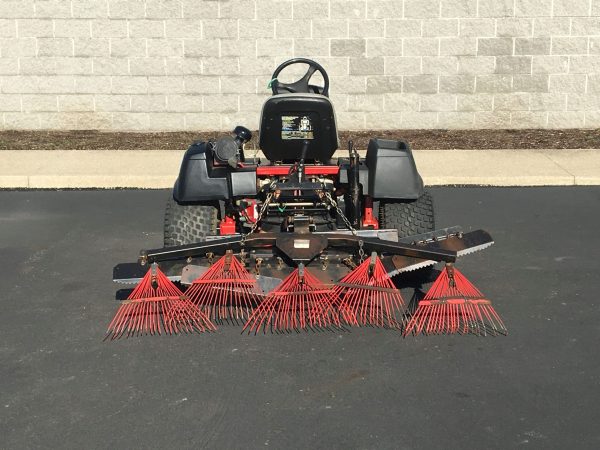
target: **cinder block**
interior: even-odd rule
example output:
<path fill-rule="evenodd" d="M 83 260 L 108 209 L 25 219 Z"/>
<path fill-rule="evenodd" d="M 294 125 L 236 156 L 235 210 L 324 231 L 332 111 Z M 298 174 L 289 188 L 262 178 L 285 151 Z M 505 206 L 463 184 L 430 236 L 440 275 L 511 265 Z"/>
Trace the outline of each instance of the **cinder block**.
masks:
<path fill-rule="evenodd" d="M 449 57 L 422 57 L 422 74 L 431 74 L 454 75 L 458 73 L 458 58 L 453 56 Z"/>
<path fill-rule="evenodd" d="M 267 98 L 269 98 L 269 95 L 261 94 L 260 95 L 248 96 L 240 96 L 240 111 L 247 111 L 253 113 L 251 114 L 256 114 L 257 111 L 261 111 L 263 105 Z"/>
<path fill-rule="evenodd" d="M 403 40 L 403 56 L 437 56 L 439 53 L 439 39 L 435 38 L 407 38 Z"/>
<path fill-rule="evenodd" d="M 475 86 L 475 92 L 480 93 L 504 93 L 511 92 L 512 88 L 512 76 L 503 74 L 495 74 L 493 75 L 482 75 L 476 77 Z"/>
<path fill-rule="evenodd" d="M 482 112 L 474 112 L 474 127 L 483 129 L 506 128 L 510 128 L 511 123 L 511 119 L 510 112 L 503 111 L 499 111 L 491 112 L 484 111 Z"/>
<path fill-rule="evenodd" d="M 53 21 L 50 19 L 22 19 L 17 21 L 2 19 L 0 22 L 0 37 L 13 38 L 16 36 L 16 24 L 18 21 L 18 35 L 20 38 L 35 37 L 54 37 Z M 88 36 L 89 34 L 89 24 L 88 26 Z M 60 32 L 60 23 L 58 29 Z"/>
<path fill-rule="evenodd" d="M 514 15 L 513 0 L 478 0 L 478 13 L 480 17 L 509 17 Z"/>
<path fill-rule="evenodd" d="M 330 54 L 334 57 L 338 56 L 357 57 L 364 57 L 366 52 L 366 43 L 365 39 L 332 39 L 330 42 Z"/>
<path fill-rule="evenodd" d="M 147 39 L 147 50 L 148 56 L 153 57 L 160 56 L 172 58 L 177 57 L 183 57 L 183 39 Z"/>
<path fill-rule="evenodd" d="M 34 76 L 28 76 L 21 75 L 17 76 L 7 76 L 2 78 L 2 93 L 32 93 L 39 92 L 39 81 L 38 77 Z"/>
<path fill-rule="evenodd" d="M 532 93 L 530 97 L 530 110 L 535 111 L 564 111 L 566 107 L 567 94 L 559 93 Z"/>
<path fill-rule="evenodd" d="M 339 129 L 354 130 L 364 129 L 366 125 L 365 124 L 365 118 L 366 114 L 359 112 L 343 112 L 341 113 L 336 113 L 337 125 Z"/>
<path fill-rule="evenodd" d="M 360 94 L 358 95 L 349 95 L 348 98 L 348 111 L 353 112 L 368 112 L 383 111 L 383 94 L 379 94 L 365 95 Z"/>
<path fill-rule="evenodd" d="M 202 73 L 202 58 L 193 58 L 190 57 L 186 58 L 165 58 L 165 66 L 167 75 L 171 76 L 188 75 L 198 75 Z"/>
<path fill-rule="evenodd" d="M 545 37 L 565 35 L 570 35 L 570 19 L 565 17 L 555 18 L 539 17 L 541 18 L 534 18 L 534 37 Z"/>
<path fill-rule="evenodd" d="M 186 57 L 219 57 L 219 41 L 210 39 L 183 39 L 183 52 Z"/>
<path fill-rule="evenodd" d="M 495 73 L 508 73 L 531 74 L 532 60 L 532 56 L 498 56 L 496 59 L 496 66 Z"/>
<path fill-rule="evenodd" d="M 73 41 L 73 51 L 75 56 L 93 56 L 108 57 L 109 54 L 108 39 L 89 39 L 75 38 Z"/>
<path fill-rule="evenodd" d="M 492 74 L 495 70 L 495 57 L 491 56 L 479 56 L 475 57 L 467 56 L 458 56 L 458 74 L 468 74 L 475 75 Z"/>
<path fill-rule="evenodd" d="M 552 37 L 551 41 L 551 53 L 554 55 L 567 55 L 588 54 L 588 37 Z"/>
<path fill-rule="evenodd" d="M 0 39 L 0 53 L 2 56 L 2 58 L 9 57 L 34 56 L 36 55 L 36 38 L 20 38 L 18 39 Z"/>
<path fill-rule="evenodd" d="M 493 106 L 493 94 L 476 94 L 472 95 L 466 94 L 458 94 L 457 97 L 457 111 L 491 111 Z"/>
<path fill-rule="evenodd" d="M 533 56 L 532 65 L 532 74 L 543 73 L 566 73 L 568 70 L 568 56 Z"/>
<path fill-rule="evenodd" d="M 146 39 L 110 39 L 110 52 L 112 57 L 143 57 L 147 55 L 146 46 Z"/>
<path fill-rule="evenodd" d="M 224 113 L 235 112 L 239 111 L 238 95 L 208 95 L 204 97 L 203 111 L 208 112 L 220 112 Z"/>
<path fill-rule="evenodd" d="M 329 19 L 329 0 L 293 0 L 293 19 L 310 19 L 316 16 L 321 17 L 324 19 Z"/>
<path fill-rule="evenodd" d="M 140 1 L 122 0 L 109 0 L 108 3 L 109 18 L 128 19 L 136 19 L 145 17 L 145 2 Z M 207 1 L 202 3 L 208 3 Z"/>
<path fill-rule="evenodd" d="M 58 95 L 58 111 L 94 111 L 94 99 L 93 95 Z"/>
<path fill-rule="evenodd" d="M 76 117 L 76 125 L 77 129 L 86 130 L 107 130 L 112 129 L 112 113 L 92 112 L 80 112 L 73 115 Z"/>
<path fill-rule="evenodd" d="M 81 19 L 68 19 L 66 20 L 54 20 L 54 36 L 57 37 L 82 38 L 91 38 L 91 25 L 90 21 Z"/>
<path fill-rule="evenodd" d="M 183 95 L 178 94 L 174 95 L 167 96 L 167 111 L 172 112 L 198 112 L 202 111 L 203 97 L 200 95 L 191 95 L 187 94 Z"/>
<path fill-rule="evenodd" d="M 0 17 L 8 19 L 11 18 L 30 18 L 34 17 L 34 4 L 33 0 L 19 1 L 10 1 L 6 0 L 1 2 L 0 3 Z"/>
<path fill-rule="evenodd" d="M 551 42 L 550 38 L 515 38 L 515 55 L 546 55 L 550 53 L 550 48 Z"/>
<path fill-rule="evenodd" d="M 177 0 L 146 0 L 146 17 L 151 18 L 161 19 L 174 18 L 179 18 L 183 17 L 183 13 L 181 1 Z"/>
<path fill-rule="evenodd" d="M 17 37 L 17 21 L 10 19 L 0 19 L 0 38 L 13 38 Z M 25 24 L 32 21 L 30 19 L 21 21 L 21 24 Z M 51 22 L 50 23 L 50 28 L 49 32 L 52 33 Z M 31 27 L 33 32 L 37 27 Z M 21 38 L 26 36 L 24 34 L 20 34 Z M 49 36 L 53 36 L 50 33 Z"/>
<path fill-rule="evenodd" d="M 579 94 L 567 94 L 567 110 L 580 111 L 600 111 L 600 96 L 595 95 Z"/>
<path fill-rule="evenodd" d="M 562 112 L 554 111 L 548 111 L 548 128 L 583 128 L 585 124 L 585 113 L 580 111 L 560 111 Z"/>
<path fill-rule="evenodd" d="M 99 75 L 124 75 L 128 74 L 128 60 L 124 58 L 114 58 L 93 58 L 93 73 Z"/>
<path fill-rule="evenodd" d="M 165 36 L 165 22 L 161 20 L 132 20 L 128 22 L 129 30 L 129 37 L 134 38 L 159 38 Z"/>
<path fill-rule="evenodd" d="M 220 82 L 219 77 L 215 76 L 185 76 L 184 81 L 185 93 L 198 94 L 216 94 L 220 92 Z"/>
<path fill-rule="evenodd" d="M 367 78 L 366 83 L 366 94 L 377 94 L 398 93 L 402 92 L 402 76 L 372 76 Z"/>
<path fill-rule="evenodd" d="M 438 122 L 437 126 L 440 128 L 455 129 L 468 129 L 473 128 L 474 116 L 473 112 L 438 112 Z"/>
<path fill-rule="evenodd" d="M 459 28 L 459 19 L 429 19 L 423 21 L 423 37 L 453 37 L 458 36 Z"/>
<path fill-rule="evenodd" d="M 440 16 L 440 0 L 404 0 L 404 17 L 409 18 L 417 18 L 421 19 L 428 18 L 435 18 Z"/>
<path fill-rule="evenodd" d="M 346 94 L 335 93 L 335 94 L 330 93 L 330 99 L 332 102 L 336 107 L 336 111 L 345 112 L 349 110 L 349 98 L 350 96 Z"/>
<path fill-rule="evenodd" d="M 402 128 L 415 129 L 428 129 L 437 127 L 437 118 L 438 114 L 434 112 L 419 112 L 403 111 L 402 114 Z"/>
<path fill-rule="evenodd" d="M 95 105 L 95 110 L 101 112 L 107 112 L 130 111 L 130 95 L 94 95 Z"/>
<path fill-rule="evenodd" d="M 403 52 L 402 39 L 388 38 L 377 38 L 373 39 L 367 39 L 367 54 L 369 57 L 386 56 L 402 56 Z"/>
<path fill-rule="evenodd" d="M 502 55 L 512 55 L 513 49 L 513 42 L 511 38 L 479 38 L 478 41 L 478 48 L 477 55 L 487 55 L 491 56 Z"/>
<path fill-rule="evenodd" d="M 140 94 L 148 92 L 148 79 L 143 76 L 116 76 L 112 78 L 112 87 L 111 92 L 118 94 Z"/>
<path fill-rule="evenodd" d="M 112 125 L 115 130 L 122 130 L 131 131 L 140 130 L 140 131 L 149 129 L 149 121 L 147 113 L 125 112 L 113 112 L 112 115 Z"/>
<path fill-rule="evenodd" d="M 351 75 L 349 72 L 349 65 L 353 58 L 341 57 L 322 57 L 324 58 L 319 58 L 318 62 L 324 67 L 326 68 L 328 73 L 331 77 Z M 273 68 L 269 69 L 269 76 L 272 74 Z M 277 59 L 274 63 L 278 64 L 281 62 Z"/>
<path fill-rule="evenodd" d="M 458 17 L 460 18 L 473 17 L 477 16 L 477 0 L 442 0 L 441 11 L 441 17 Z"/>
<path fill-rule="evenodd" d="M 587 93 L 589 94 L 600 95 L 600 75 L 598 74 L 588 74 L 587 77 Z"/>
<path fill-rule="evenodd" d="M 129 58 L 129 66 L 130 74 L 135 76 L 140 75 L 166 75 L 166 72 L 164 58 L 155 57 L 151 58 Z"/>
<path fill-rule="evenodd" d="M 108 17 L 108 4 L 106 0 L 71 0 L 71 4 L 72 16 L 75 18 L 104 18 Z"/>
<path fill-rule="evenodd" d="M 221 129 L 221 122 L 222 114 L 218 113 L 188 113 L 184 115 L 185 125 L 185 129 L 190 130 L 200 130 L 204 131 L 208 130 L 215 131 Z"/>
<path fill-rule="evenodd" d="M 403 93 L 407 93 L 430 94 L 438 92 L 438 77 L 434 75 L 411 75 L 409 76 L 405 76 L 403 82 Z"/>
<path fill-rule="evenodd" d="M 600 128 L 600 111 L 588 111 L 584 113 L 585 115 L 585 119 L 584 128 Z"/>
<path fill-rule="evenodd" d="M 473 93 L 475 88 L 475 77 L 471 75 L 458 75 L 454 76 L 439 76 L 439 92 L 442 93 L 463 93 L 461 94 Z"/>
<path fill-rule="evenodd" d="M 571 35 L 577 36 L 600 35 L 600 17 L 591 17 L 587 18 L 579 17 L 572 18 L 571 31 Z"/>
<path fill-rule="evenodd" d="M 515 3 L 515 16 L 531 17 L 550 16 L 552 12 L 552 0 L 520 0 Z"/>
<path fill-rule="evenodd" d="M 275 24 L 275 38 L 311 38 L 311 20 L 277 20 Z M 273 33 L 259 37 L 273 37 Z M 243 28 L 240 26 L 240 36 L 243 36 Z"/>
<path fill-rule="evenodd" d="M 367 0 L 330 0 L 330 15 L 331 19 L 362 19 L 366 18 L 367 6 Z M 402 17 L 402 5 L 397 6 L 399 2 L 385 2 L 388 3 L 393 3 L 390 8 L 386 5 L 385 9 L 389 9 L 389 14 L 385 17 L 392 17 L 393 14 L 397 14 L 399 9 L 400 15 L 397 17 Z M 376 3 L 381 5 L 381 1 Z"/>
<path fill-rule="evenodd" d="M 533 19 L 529 18 L 500 18 L 496 20 L 496 36 L 501 37 L 533 36 Z"/>
<path fill-rule="evenodd" d="M 523 93 L 513 93 L 509 94 L 496 94 L 494 97 L 494 111 L 518 111 L 529 110 L 529 94 Z"/>
<path fill-rule="evenodd" d="M 150 76 L 147 78 L 148 88 L 148 93 L 153 94 L 169 94 L 184 93 L 184 77 L 180 76 Z"/>
<path fill-rule="evenodd" d="M 3 114 L 4 118 L 4 129 L 24 130 L 39 129 L 40 127 L 40 122 L 39 115 L 26 112 L 18 112 L 12 113 L 8 112 Z"/>
<path fill-rule="evenodd" d="M 236 75 L 240 73 L 240 67 L 238 58 L 205 58 L 203 62 L 203 74 L 208 75 Z"/>
<path fill-rule="evenodd" d="M 350 58 L 349 63 L 349 75 L 384 75 L 384 57 L 372 57 L 370 58 Z"/>
<path fill-rule="evenodd" d="M 61 90 L 61 93 L 69 93 L 67 94 L 78 93 L 103 94 L 108 94 L 112 92 L 111 76 L 80 76 L 74 77 L 74 79 L 71 83 L 71 87 L 65 90 Z"/>
<path fill-rule="evenodd" d="M 294 55 L 307 57 L 306 56 L 310 55 L 314 57 L 329 56 L 329 41 L 324 39 L 294 39 Z"/>
<path fill-rule="evenodd" d="M 37 40 L 38 50 L 38 56 L 73 56 L 73 40 L 70 38 L 40 38 Z"/>
<path fill-rule="evenodd" d="M 422 21 L 414 19 L 403 20 L 393 19 L 385 19 L 385 38 L 418 37 L 422 35 Z"/>
<path fill-rule="evenodd" d="M 262 20 L 239 21 L 239 37 L 243 39 L 247 39 L 268 38 L 273 39 L 275 36 L 275 21 L 271 20 Z M 280 28 L 280 33 L 276 37 L 294 37 L 297 32 L 297 27 L 301 25 L 298 23 L 295 27 L 291 20 L 287 24 L 290 35 L 286 36 L 283 28 Z M 308 31 L 308 37 L 310 37 L 310 21 L 303 21 L 302 26 L 304 26 L 304 32 Z"/>
<path fill-rule="evenodd" d="M 221 92 L 225 94 L 256 94 L 257 92 L 256 78 L 251 77 L 243 76 L 221 77 Z"/>
<path fill-rule="evenodd" d="M 541 128 L 545 128 L 547 124 L 547 113 L 541 112 L 513 111 L 515 112 L 511 112 L 511 128 L 520 129 Z"/>
<path fill-rule="evenodd" d="M 0 111 L 6 112 L 7 111 L 21 111 L 21 96 L 13 94 L 0 94 Z"/>
<path fill-rule="evenodd" d="M 183 114 L 171 113 L 148 113 L 148 129 L 155 131 L 168 131 L 181 130 L 185 126 Z"/>
<path fill-rule="evenodd" d="M 419 111 L 420 104 L 420 100 L 421 96 L 417 94 L 408 94 L 394 93 L 392 92 L 384 95 L 384 109 L 391 112 L 398 111 L 412 111 L 416 112 Z"/>
<path fill-rule="evenodd" d="M 372 20 L 349 20 L 348 25 L 349 37 L 351 38 L 355 37 L 366 38 L 383 37 L 385 29 L 385 20 L 378 20 L 374 19 Z"/>
<path fill-rule="evenodd" d="M 440 39 L 440 56 L 474 56 L 477 51 L 477 38 L 461 37 L 459 38 L 444 38 Z"/>
<path fill-rule="evenodd" d="M 49 111 L 58 111 L 58 103 L 56 95 L 22 95 L 21 97 L 22 107 L 23 112 Z"/>
<path fill-rule="evenodd" d="M 71 2 L 58 0 L 35 1 L 35 18 L 66 18 L 71 17 Z M 28 5 L 29 2 L 10 2 L 14 7 L 21 8 Z M 9 15 L 4 17 L 14 17 Z"/>
<path fill-rule="evenodd" d="M 257 19 L 292 19 L 292 0 L 263 0 L 257 1 L 256 8 L 256 13 Z M 190 0 L 195 2 L 197 0 Z"/>
<path fill-rule="evenodd" d="M 269 56 L 278 57 L 289 57 L 293 52 L 293 39 L 257 39 L 257 45 L 256 56 L 259 57 Z"/>
<path fill-rule="evenodd" d="M 592 0 L 592 4 L 591 13 L 592 16 L 600 16 L 600 0 Z"/>
<path fill-rule="evenodd" d="M 384 74 L 388 76 L 409 75 L 416 75 L 421 73 L 421 58 L 417 57 L 395 57 L 391 56 L 385 58 Z"/>
<path fill-rule="evenodd" d="M 123 38 L 127 37 L 127 21 L 123 20 L 95 20 L 91 22 L 92 30 L 92 37 L 100 37 L 117 38 L 121 37 Z"/>
<path fill-rule="evenodd" d="M 231 19 L 218 19 L 220 20 L 211 19 L 209 20 L 203 20 L 202 24 L 203 30 L 203 36 L 212 39 L 218 38 L 233 39 L 238 39 L 238 21 Z"/>
<path fill-rule="evenodd" d="M 600 54 L 600 37 L 590 37 L 589 40 L 589 54 L 595 55 Z"/>
<path fill-rule="evenodd" d="M 518 92 L 532 92 L 539 93 L 548 92 L 549 81 L 548 83 L 549 76 L 546 74 L 538 74 L 534 75 L 515 75 L 513 78 L 513 91 Z"/>
<path fill-rule="evenodd" d="M 420 105 L 420 110 L 425 112 L 430 111 L 456 111 L 456 96 L 448 94 L 434 94 L 432 95 L 422 95 Z"/>
<path fill-rule="evenodd" d="M 570 60 L 569 73 L 580 73 L 585 74 L 600 73 L 600 56 L 594 55 L 587 56 L 571 56 Z"/>
<path fill-rule="evenodd" d="M 345 20 L 333 20 L 314 19 L 312 22 L 312 38 L 344 38 L 348 37 L 348 22 Z"/>
<path fill-rule="evenodd" d="M 247 75 L 255 75 L 264 76 L 265 82 L 264 86 L 266 86 L 269 81 L 274 69 L 281 61 L 272 57 L 263 57 L 259 58 L 253 57 L 244 57 L 239 58 L 240 73 Z M 322 61 L 320 57 L 318 61 Z"/>
<path fill-rule="evenodd" d="M 549 92 L 562 93 L 584 93 L 585 91 L 586 75 L 582 74 L 551 74 L 549 83 Z"/>
<path fill-rule="evenodd" d="M 469 19 L 470 18 L 464 19 L 461 18 L 459 26 L 459 35 L 462 37 L 491 37 L 495 36 L 495 20 L 487 18 Z"/>
<path fill-rule="evenodd" d="M 91 73 L 92 69 L 92 61 L 88 58 L 56 57 L 40 57 L 36 58 L 21 58 L 20 63 L 21 73 L 28 74 L 51 75 L 82 75 Z"/>
<path fill-rule="evenodd" d="M 0 58 L 0 75 L 15 75 L 19 73 L 19 60 L 16 58 Z"/>
<path fill-rule="evenodd" d="M 553 3 L 553 12 L 552 10 L 554 16 L 589 16 L 590 10 L 590 0 L 554 0 Z"/>

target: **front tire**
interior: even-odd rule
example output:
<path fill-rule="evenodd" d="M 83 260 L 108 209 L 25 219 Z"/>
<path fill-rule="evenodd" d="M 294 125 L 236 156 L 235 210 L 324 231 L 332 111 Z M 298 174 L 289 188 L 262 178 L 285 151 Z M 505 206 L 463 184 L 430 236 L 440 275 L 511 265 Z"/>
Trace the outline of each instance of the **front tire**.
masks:
<path fill-rule="evenodd" d="M 167 202 L 164 220 L 164 246 L 168 247 L 196 243 L 205 240 L 206 236 L 216 235 L 218 224 L 218 207 L 211 205 L 199 204 L 182 205 L 177 203 L 171 196 Z"/>
<path fill-rule="evenodd" d="M 418 199 L 411 201 L 382 201 L 380 205 L 380 223 L 383 228 L 390 229 L 397 228 L 399 238 L 430 232 L 435 229 L 434 210 L 433 200 L 431 194 L 426 190 Z"/>

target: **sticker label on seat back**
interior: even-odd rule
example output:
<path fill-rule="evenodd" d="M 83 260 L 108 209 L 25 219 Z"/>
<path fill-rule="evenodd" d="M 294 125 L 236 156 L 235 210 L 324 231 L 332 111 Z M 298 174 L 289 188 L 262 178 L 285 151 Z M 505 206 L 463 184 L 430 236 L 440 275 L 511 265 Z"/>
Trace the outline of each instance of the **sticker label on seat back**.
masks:
<path fill-rule="evenodd" d="M 287 115 L 281 116 L 282 124 L 281 138 L 284 140 L 295 140 L 314 139 L 314 135 L 312 123 L 310 117 L 307 115 L 300 115 L 296 116 Z"/>

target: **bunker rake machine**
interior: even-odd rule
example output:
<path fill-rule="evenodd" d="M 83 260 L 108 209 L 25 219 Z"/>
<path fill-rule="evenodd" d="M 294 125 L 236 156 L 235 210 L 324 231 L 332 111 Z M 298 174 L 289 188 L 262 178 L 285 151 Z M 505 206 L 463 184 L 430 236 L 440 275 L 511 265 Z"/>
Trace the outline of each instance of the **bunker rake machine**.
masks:
<path fill-rule="evenodd" d="M 400 335 L 450 333 L 485 335 L 506 334 L 505 326 L 488 299 L 455 268 L 456 259 L 494 244 L 490 235 L 482 230 L 464 232 L 458 227 L 435 230 L 433 203 L 419 174 L 408 142 L 371 138 L 365 157 L 361 157 L 349 141 L 346 156 L 332 159 L 339 146 L 334 110 L 329 97 L 329 78 L 322 66 L 312 60 L 296 58 L 279 65 L 270 84 L 273 94 L 264 104 L 260 120 L 259 146 L 267 160 L 247 156 L 243 145 L 252 138 L 249 130 L 238 125 L 232 134 L 207 142 L 195 142 L 187 149 L 165 215 L 164 248 L 141 251 L 138 262 L 118 264 L 113 273 L 114 282 L 137 284 L 108 327 L 107 338 L 146 334 L 214 331 L 222 323 L 240 324 L 247 333 L 374 326 L 397 330 Z M 437 262 L 445 265 L 436 281 L 414 308 L 407 307 L 393 279 L 412 271 L 425 282 Z M 292 84 L 279 81 L 282 70 L 294 65 L 308 66 L 306 74 Z M 314 74 L 320 75 L 321 83 L 309 83 Z"/>

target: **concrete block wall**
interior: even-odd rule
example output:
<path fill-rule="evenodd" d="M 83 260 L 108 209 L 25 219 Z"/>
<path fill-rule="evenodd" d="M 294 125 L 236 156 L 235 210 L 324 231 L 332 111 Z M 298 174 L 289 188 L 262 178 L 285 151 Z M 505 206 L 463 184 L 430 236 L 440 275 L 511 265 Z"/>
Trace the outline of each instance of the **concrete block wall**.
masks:
<path fill-rule="evenodd" d="M 600 127 L 600 0 L 49 0 L 0 1 L 0 126 L 6 129 L 193 130 L 227 130 L 239 123 L 257 129 L 260 107 L 269 92 L 266 87 L 274 67 L 293 56 L 311 57 L 325 66 L 331 77 L 331 95 L 341 129 L 462 128 L 549 128 Z"/>

